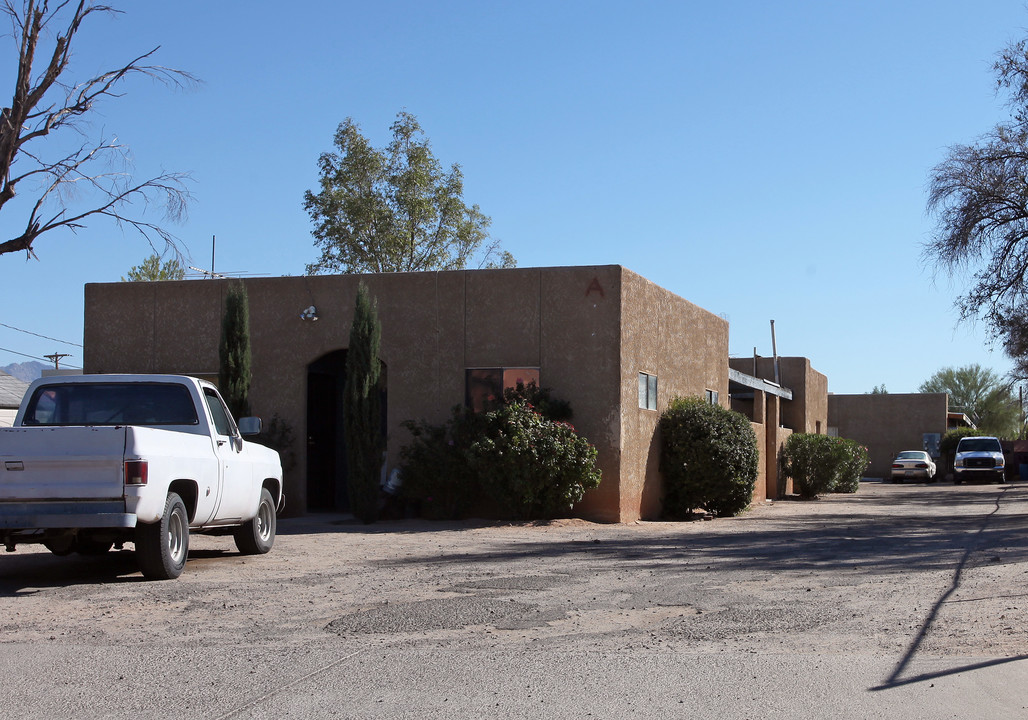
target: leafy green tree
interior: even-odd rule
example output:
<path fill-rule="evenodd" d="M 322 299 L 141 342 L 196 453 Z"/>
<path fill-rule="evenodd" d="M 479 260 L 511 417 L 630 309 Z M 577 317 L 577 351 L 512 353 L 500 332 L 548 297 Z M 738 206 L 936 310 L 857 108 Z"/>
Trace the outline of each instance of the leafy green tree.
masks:
<path fill-rule="evenodd" d="M 431 152 L 430 145 L 414 115 L 401 110 L 392 126 L 393 140 L 385 149 L 375 149 L 350 117 L 337 127 L 334 140 L 336 151 L 319 156 L 320 191 L 306 191 L 303 203 L 314 225 L 315 246 L 321 249 L 320 259 L 307 266 L 307 273 L 370 273 L 463 269 L 477 256 L 486 267 L 514 267 L 514 258 L 489 237 L 490 218 L 481 212 L 478 205 L 466 205 L 463 198 L 463 173 L 456 163 L 446 172 Z"/>
<path fill-rule="evenodd" d="M 874 386 L 868 394 L 888 394 L 888 389 L 887 391 L 886 387 L 884 383 L 883 384 Z"/>
<path fill-rule="evenodd" d="M 163 263 L 159 255 L 153 254 L 147 258 L 138 266 L 133 266 L 128 272 L 127 277 L 123 276 L 120 280 L 133 282 L 146 281 L 180 280 L 185 277 L 185 271 L 178 259 L 173 258 Z"/>
<path fill-rule="evenodd" d="M 950 397 L 950 408 L 965 412 L 981 433 L 1007 438 L 1017 437 L 1021 418 L 1019 402 L 1012 393 L 1009 383 L 1004 382 L 998 374 L 977 364 L 973 364 L 959 368 L 942 368 L 920 386 L 920 392 L 947 392 Z"/>
<path fill-rule="evenodd" d="M 344 430 L 347 454 L 348 477 L 347 482 L 352 512 L 365 523 L 375 522 L 379 512 L 379 484 L 382 461 L 383 441 L 381 423 L 381 402 L 379 382 L 381 369 L 379 355 L 381 332 L 376 305 L 364 284 L 359 283 L 346 358 L 344 398 Z"/>
<path fill-rule="evenodd" d="M 233 282 L 228 288 L 222 322 L 222 331 L 219 347 L 219 387 L 229 409 L 236 419 L 251 414 L 248 398 L 251 380 L 251 355 L 249 321 L 248 298 L 245 288 L 241 282 Z"/>

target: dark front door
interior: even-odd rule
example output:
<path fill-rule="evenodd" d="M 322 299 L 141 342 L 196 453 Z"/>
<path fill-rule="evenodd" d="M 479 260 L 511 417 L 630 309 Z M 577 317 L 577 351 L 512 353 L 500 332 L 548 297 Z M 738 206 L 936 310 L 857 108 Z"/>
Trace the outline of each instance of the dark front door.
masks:
<path fill-rule="evenodd" d="M 343 416 L 343 394 L 345 374 L 346 350 L 338 350 L 323 356 L 308 366 L 307 389 L 307 511 L 347 511 L 349 507 L 347 484 L 347 466 Z"/>

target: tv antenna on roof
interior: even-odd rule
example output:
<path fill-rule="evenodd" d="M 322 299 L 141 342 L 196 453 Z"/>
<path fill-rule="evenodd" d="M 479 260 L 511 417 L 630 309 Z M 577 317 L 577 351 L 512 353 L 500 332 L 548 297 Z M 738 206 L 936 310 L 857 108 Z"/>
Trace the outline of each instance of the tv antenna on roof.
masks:
<path fill-rule="evenodd" d="M 216 236 L 212 234 L 212 246 L 211 269 L 207 270 L 193 266 L 189 266 L 189 269 L 193 270 L 208 278 L 215 279 L 225 279 L 226 275 L 219 274 L 214 272 L 215 264 L 215 254 Z"/>
<path fill-rule="evenodd" d="M 193 266 L 188 266 L 190 270 L 196 271 L 205 277 L 215 279 L 225 279 L 227 276 L 220 274 L 207 270 Z"/>

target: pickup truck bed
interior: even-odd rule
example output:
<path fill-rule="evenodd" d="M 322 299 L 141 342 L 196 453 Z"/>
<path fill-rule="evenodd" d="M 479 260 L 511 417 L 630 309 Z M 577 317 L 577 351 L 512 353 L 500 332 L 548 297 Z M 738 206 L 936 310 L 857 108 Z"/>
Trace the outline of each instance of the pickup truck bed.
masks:
<path fill-rule="evenodd" d="M 284 502 L 280 461 L 273 450 L 245 441 L 214 385 L 185 376 L 90 376 L 44 378 L 30 385 L 12 428 L 0 428 L 0 539 L 10 552 L 20 543 L 40 542 L 57 554 L 106 552 L 111 546 L 133 541 L 144 575 L 158 579 L 177 577 L 185 566 L 189 532 L 232 533 L 241 552 L 262 553 L 272 549 L 277 513 Z M 259 429 L 259 419 L 249 418 L 240 424 Z M 153 423 L 149 425 L 125 423 L 125 419 Z"/>

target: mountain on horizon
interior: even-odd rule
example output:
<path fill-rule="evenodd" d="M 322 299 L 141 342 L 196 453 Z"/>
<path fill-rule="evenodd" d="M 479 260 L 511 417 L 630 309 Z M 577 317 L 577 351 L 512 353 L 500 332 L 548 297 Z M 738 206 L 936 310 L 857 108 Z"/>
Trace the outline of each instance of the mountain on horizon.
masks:
<path fill-rule="evenodd" d="M 0 370 L 26 383 L 30 383 L 41 376 L 43 370 L 49 367 L 49 365 L 36 361 L 29 361 L 31 362 L 15 363 L 1 367 Z"/>

